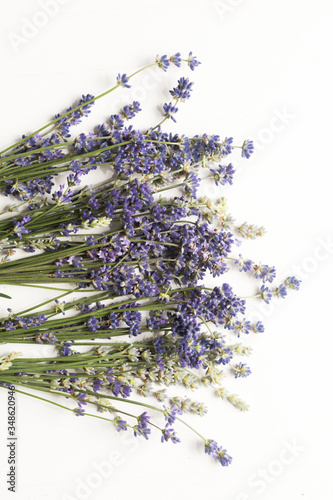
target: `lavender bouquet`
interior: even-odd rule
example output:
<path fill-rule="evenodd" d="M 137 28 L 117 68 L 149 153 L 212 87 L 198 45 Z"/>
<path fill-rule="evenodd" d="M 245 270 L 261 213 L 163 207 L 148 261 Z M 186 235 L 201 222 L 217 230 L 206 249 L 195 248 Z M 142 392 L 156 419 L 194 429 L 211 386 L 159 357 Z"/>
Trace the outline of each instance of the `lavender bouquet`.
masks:
<path fill-rule="evenodd" d="M 155 65 L 165 71 L 173 64 L 178 67 L 185 62 L 193 71 L 200 63 L 191 53 L 184 61 L 178 53 L 171 57 L 157 56 L 155 62 L 130 76 L 119 74 L 115 86 L 97 97 L 87 95 L 48 124 L 2 151 L 0 159 L 0 191 L 14 201 L 2 215 L 0 222 L 1 247 L 0 284 L 43 288 L 61 291 L 60 295 L 28 309 L 14 313 L 11 309 L 0 321 L 0 341 L 4 344 L 44 344 L 54 346 L 54 356 L 29 358 L 14 352 L 0 357 L 0 387 L 41 399 L 70 411 L 77 416 L 87 415 L 112 422 L 118 431 L 132 430 L 135 435 L 147 439 L 154 428 L 160 432 L 162 441 L 180 442 L 174 427 L 178 421 L 190 427 L 181 414 L 188 412 L 205 415 L 205 404 L 186 397 L 169 396 L 169 387 L 180 386 L 190 389 L 205 386 L 243 412 L 249 408 L 238 396 L 229 392 L 222 383 L 225 374 L 230 371 L 236 378 L 248 376 L 251 372 L 247 364 L 239 360 L 250 354 L 251 349 L 238 339 L 251 333 L 262 332 L 264 328 L 260 321 L 253 324 L 246 318 L 246 298 L 238 296 L 224 278 L 232 267 L 248 273 L 261 282 L 252 296 L 268 303 L 273 295 L 284 298 L 288 289 L 298 289 L 299 281 L 290 276 L 282 284 L 272 285 L 276 272 L 274 267 L 257 263 L 239 254 L 239 237 L 252 239 L 265 233 L 262 227 L 236 222 L 228 211 L 225 197 L 215 202 L 198 194 L 202 179 L 220 186 L 233 183 L 234 167 L 226 158 L 238 148 L 243 158 L 248 159 L 253 151 L 253 141 L 245 140 L 242 145 L 235 146 L 231 137 L 201 134 L 190 137 L 162 132 L 162 126 L 167 119 L 175 120 L 178 103 L 190 99 L 193 83 L 182 77 L 170 92 L 173 102 L 163 104 L 164 116 L 160 123 L 144 132 L 126 124 L 141 110 L 136 100 L 90 133 L 73 137 L 73 127 L 89 114 L 95 101 L 120 87 L 129 88 L 131 79 L 142 70 Z M 230 455 L 212 439 L 204 437 L 191 427 L 204 444 L 205 451 L 224 466 L 231 463 Z M 84 184 L 85 175 L 100 168 L 107 169 L 107 179 L 97 185 Z M 218 279 L 218 285 L 212 288 L 206 286 L 205 277 L 209 275 Z M 57 176 L 67 174 L 66 183 L 58 185 Z M 164 425 L 159 424 L 158 414 L 164 415 Z"/>

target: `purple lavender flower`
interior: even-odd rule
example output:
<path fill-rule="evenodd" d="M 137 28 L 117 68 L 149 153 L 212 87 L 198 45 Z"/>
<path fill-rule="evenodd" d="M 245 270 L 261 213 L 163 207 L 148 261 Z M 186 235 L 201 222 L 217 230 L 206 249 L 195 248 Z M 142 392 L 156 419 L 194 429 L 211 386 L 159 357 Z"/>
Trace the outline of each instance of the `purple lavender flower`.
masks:
<path fill-rule="evenodd" d="M 265 266 L 261 264 L 254 264 L 252 269 L 253 275 L 256 279 L 262 278 L 263 274 L 265 270 Z"/>
<path fill-rule="evenodd" d="M 59 114 L 55 115 L 55 119 L 57 119 L 57 132 L 59 136 L 65 139 L 70 137 L 70 127 L 80 124 L 83 116 L 88 116 L 91 108 L 95 101 L 89 102 L 88 101 L 94 100 L 94 96 L 90 94 L 82 95 L 82 97 L 74 107 L 69 107 L 66 111 L 67 115 L 63 116 Z M 57 143 L 57 141 L 54 141 L 55 137 L 54 134 L 51 138 L 51 144 L 53 142 Z M 80 105 L 80 109 L 74 109 Z M 81 106 L 83 103 L 88 103 L 82 106 Z M 50 140 L 48 137 L 45 141 Z"/>
<path fill-rule="evenodd" d="M 45 342 L 51 345 L 54 345 L 57 341 L 58 343 L 58 339 L 53 332 L 46 332 L 42 334 L 36 334 L 35 339 L 37 343 L 42 344 Z"/>
<path fill-rule="evenodd" d="M 162 433 L 161 442 L 166 442 L 170 440 L 174 444 L 176 444 L 180 442 L 180 439 L 177 437 L 175 432 L 174 429 L 170 428 L 164 428 L 166 429 L 162 429 Z"/>
<path fill-rule="evenodd" d="M 116 428 L 117 432 L 119 432 L 123 430 L 127 430 L 127 422 L 123 420 L 118 416 L 114 419 L 114 424 Z"/>
<path fill-rule="evenodd" d="M 235 264 L 239 266 L 239 271 L 246 271 L 244 272 L 252 271 L 253 261 L 249 260 L 250 259 L 245 260 L 241 254 L 239 254 L 239 258 L 235 261 Z"/>
<path fill-rule="evenodd" d="M 172 63 L 176 65 L 174 66 L 180 67 L 181 65 L 182 60 L 181 59 L 181 55 L 178 51 L 177 53 L 173 55 L 169 58 L 171 64 Z"/>
<path fill-rule="evenodd" d="M 218 362 L 218 363 L 222 363 L 224 365 L 228 364 L 232 359 L 233 357 L 233 353 L 231 349 L 229 348 L 225 348 L 221 351 L 220 356 L 220 358 Z"/>
<path fill-rule="evenodd" d="M 150 422 L 150 416 L 146 414 L 148 413 L 146 412 L 143 413 L 137 417 L 138 423 L 138 425 L 133 427 L 134 435 L 137 436 L 142 436 L 146 439 L 148 440 L 150 432 L 152 431 L 148 428 L 148 426 Z"/>
<path fill-rule="evenodd" d="M 86 104 L 79 109 L 74 111 L 73 114 L 76 120 L 76 124 L 81 122 L 81 117 L 85 115 L 85 117 L 89 115 L 91 111 L 91 108 L 94 104 L 94 96 L 90 94 L 86 94 L 88 95 L 82 95 L 82 96 L 78 103 L 75 107 L 81 105 L 86 102 L 88 103 Z M 88 102 L 88 101 L 92 101 L 93 102 Z"/>
<path fill-rule="evenodd" d="M 299 290 L 301 280 L 299 280 L 294 276 L 293 276 L 285 279 L 284 283 L 286 287 L 295 290 Z"/>
<path fill-rule="evenodd" d="M 202 63 L 198 61 L 197 57 L 193 56 L 192 53 L 193 52 L 190 52 L 187 61 L 188 65 L 192 71 Z"/>
<path fill-rule="evenodd" d="M 79 406 L 79 407 L 74 410 L 75 416 L 84 416 L 85 412 L 85 409 Z"/>
<path fill-rule="evenodd" d="M 102 206 L 101 205 L 97 197 L 96 196 L 92 196 L 89 201 L 88 203 L 89 207 L 93 210 L 97 210 L 98 209 Z"/>
<path fill-rule="evenodd" d="M 161 56 L 161 57 L 157 55 L 155 61 L 158 67 L 160 68 L 164 71 L 166 71 L 170 65 L 170 62 L 167 56 L 165 55 Z"/>
<path fill-rule="evenodd" d="M 30 216 L 25 216 L 23 217 L 22 217 L 21 221 L 17 221 L 17 219 L 13 217 L 13 225 L 14 223 L 13 234 L 17 236 L 18 236 L 19 239 L 22 239 L 22 235 L 27 234 L 32 231 L 24 226 L 26 224 L 31 221 L 31 220 Z"/>
<path fill-rule="evenodd" d="M 19 157 L 21 158 L 16 158 L 13 163 L 16 165 L 22 166 L 22 167 L 31 165 L 31 162 L 28 157 L 22 158 L 24 157 Z"/>
<path fill-rule="evenodd" d="M 175 123 L 176 121 L 176 120 L 173 115 L 177 113 L 178 112 L 178 108 L 177 108 L 170 103 L 169 104 L 165 103 L 163 106 L 164 114 L 165 118 L 171 118 Z"/>
<path fill-rule="evenodd" d="M 94 316 L 93 316 L 88 319 L 87 324 L 88 327 L 92 332 L 96 332 L 99 327 L 100 329 L 99 323 L 96 317 Z"/>
<path fill-rule="evenodd" d="M 222 142 L 221 147 L 221 153 L 224 155 L 230 155 L 233 149 L 232 142 L 233 144 L 233 138 L 231 137 L 226 137 L 224 141 Z"/>
<path fill-rule="evenodd" d="M 265 282 L 267 281 L 271 283 L 274 279 L 276 276 L 276 272 L 275 267 L 270 267 L 266 265 L 262 267 L 263 268 L 261 277 L 264 283 Z"/>
<path fill-rule="evenodd" d="M 124 106 L 121 112 L 121 115 L 127 120 L 129 120 L 135 117 L 136 114 L 140 111 L 141 111 L 140 104 L 138 101 L 135 101 L 131 104 L 133 105 L 125 106 Z"/>
<path fill-rule="evenodd" d="M 66 189 L 64 185 L 60 185 L 60 189 L 52 194 L 52 198 L 56 203 L 57 205 L 61 205 L 70 203 L 71 201 L 71 197 L 73 196 L 73 192 L 69 189 L 64 190 Z"/>
<path fill-rule="evenodd" d="M 205 453 L 212 456 L 215 459 L 223 466 L 227 466 L 231 464 L 232 458 L 230 455 L 228 455 L 226 450 L 219 446 L 217 442 L 215 440 L 209 439 L 205 441 Z"/>
<path fill-rule="evenodd" d="M 16 323 L 19 328 L 27 329 L 30 327 L 28 326 L 33 326 L 33 323 L 29 325 L 29 321 L 28 318 L 22 317 L 16 317 L 15 319 Z"/>
<path fill-rule="evenodd" d="M 200 178 L 194 172 L 190 172 L 186 177 L 183 185 L 186 193 L 195 198 L 196 198 L 196 196 L 197 190 L 200 184 Z"/>
<path fill-rule="evenodd" d="M 272 294 L 268 287 L 267 289 L 263 284 L 260 289 L 260 298 L 265 301 L 264 302 L 268 304 L 270 301 L 272 297 Z"/>
<path fill-rule="evenodd" d="M 85 410 L 84 406 L 88 405 L 86 404 L 88 403 L 84 400 L 86 399 L 88 395 L 84 393 L 79 393 L 77 396 L 78 408 L 75 409 L 75 415 L 78 416 L 84 416 L 85 414 Z"/>
<path fill-rule="evenodd" d="M 209 439 L 205 441 L 205 453 L 214 457 L 215 458 L 216 458 L 219 447 L 218 443 L 215 440 Z"/>
<path fill-rule="evenodd" d="M 124 122 L 121 119 L 119 115 L 111 115 L 110 118 L 110 126 L 112 130 L 122 130 L 124 126 Z M 121 142 L 121 137 L 119 137 L 119 142 Z"/>
<path fill-rule="evenodd" d="M 254 150 L 253 141 L 249 140 L 245 140 L 243 143 L 242 147 L 242 151 L 241 156 L 246 158 L 249 159 Z"/>
<path fill-rule="evenodd" d="M 99 392 L 103 387 L 103 380 L 99 378 L 95 378 L 93 381 L 93 388 L 94 392 Z"/>
<path fill-rule="evenodd" d="M 76 257 L 73 261 L 73 266 L 76 268 L 82 268 L 83 266 L 82 262 L 80 261 L 82 261 L 82 257 L 78 256 L 80 257 Z"/>
<path fill-rule="evenodd" d="M 117 85 L 118 85 L 124 88 L 128 88 L 132 87 L 128 84 L 128 78 L 126 74 L 118 74 L 117 79 Z"/>
<path fill-rule="evenodd" d="M 165 408 L 163 413 L 167 423 L 166 425 L 168 426 L 173 424 L 175 422 L 177 414 L 182 414 L 182 412 L 180 408 L 179 408 L 174 404 L 172 404 L 170 408 L 163 407 Z"/>
<path fill-rule="evenodd" d="M 263 333 L 264 331 L 264 326 L 262 322 L 260 321 L 258 321 L 255 325 L 251 325 L 251 331 L 254 333 Z"/>
<path fill-rule="evenodd" d="M 47 322 L 47 316 L 46 318 L 45 314 L 35 314 L 37 315 L 29 316 L 27 319 L 27 320 L 28 327 L 32 327 L 41 326 L 46 320 Z"/>
<path fill-rule="evenodd" d="M 226 450 L 221 447 L 219 447 L 216 458 L 218 461 L 222 466 L 226 466 L 230 465 L 232 461 L 232 457 L 228 454 Z"/>
<path fill-rule="evenodd" d="M 281 298 L 285 298 L 287 295 L 287 291 L 286 287 L 282 284 L 281 284 L 275 289 L 275 293 L 277 297 Z"/>
<path fill-rule="evenodd" d="M 16 326 L 15 326 L 14 322 L 9 320 L 10 321 L 5 321 L 4 325 L 5 329 L 5 331 L 12 331 L 16 330 Z"/>
<path fill-rule="evenodd" d="M 227 183 L 232 184 L 233 182 L 233 176 L 235 172 L 235 169 L 234 169 L 232 164 L 231 163 L 227 166 L 225 166 L 219 165 L 217 170 L 215 169 L 210 169 L 210 170 L 213 174 L 213 178 L 215 182 L 215 183 L 218 187 L 219 184 L 224 185 Z"/>
<path fill-rule="evenodd" d="M 69 356 L 73 354 L 75 354 L 74 353 L 71 348 L 72 346 L 72 342 L 70 341 L 65 341 L 67 342 L 63 342 L 58 345 L 57 348 L 58 355 L 63 356 Z"/>
<path fill-rule="evenodd" d="M 79 171 L 74 174 L 72 172 L 67 178 L 67 183 L 68 187 L 73 187 L 80 184 L 81 182 L 80 176 L 81 177 L 83 173 L 84 172 Z"/>
<path fill-rule="evenodd" d="M 246 364 L 242 363 L 237 363 L 233 368 L 235 372 L 235 378 L 243 377 L 243 378 L 248 376 L 251 374 L 251 370 L 250 369 Z"/>
<path fill-rule="evenodd" d="M 233 325 L 233 328 L 236 333 L 237 331 L 237 335 L 240 336 L 241 332 L 242 333 L 248 334 L 250 330 L 250 322 L 245 320 L 240 320 L 242 321 L 236 320 Z"/>
<path fill-rule="evenodd" d="M 172 89 L 174 90 L 170 90 L 170 94 L 172 95 L 174 99 L 177 99 L 181 101 L 184 101 L 190 98 L 190 93 L 192 90 L 193 82 L 189 82 L 189 79 L 183 77 L 178 80 L 178 86 Z"/>

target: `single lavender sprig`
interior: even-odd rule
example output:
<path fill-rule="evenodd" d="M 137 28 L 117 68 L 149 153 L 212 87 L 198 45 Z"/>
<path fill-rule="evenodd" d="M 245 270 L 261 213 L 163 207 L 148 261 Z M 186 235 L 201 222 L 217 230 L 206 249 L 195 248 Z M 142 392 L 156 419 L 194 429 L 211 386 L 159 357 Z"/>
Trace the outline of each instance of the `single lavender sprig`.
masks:
<path fill-rule="evenodd" d="M 30 190 L 49 193 L 54 185 L 51 177 L 44 169 L 53 168 L 66 155 L 60 148 L 65 148 L 70 145 L 71 127 L 81 122 L 81 118 L 88 115 L 93 104 L 97 100 L 120 87 L 130 88 L 129 80 L 142 71 L 155 65 L 159 66 L 166 70 L 170 63 L 180 66 L 181 61 L 180 54 L 178 53 L 170 58 L 166 56 L 157 57 L 155 62 L 137 71 L 131 75 L 123 74 L 118 74 L 116 85 L 105 92 L 95 97 L 89 94 L 81 98 L 75 106 L 67 109 L 65 113 L 56 115 L 52 121 L 29 135 L 24 135 L 21 140 L 1 152 L 0 163 L 0 173 L 7 184 L 15 184 L 20 187 L 21 195 L 28 197 Z M 52 134 L 44 140 L 42 136 Z M 43 164 L 44 170 L 39 168 L 39 164 Z M 13 189 L 10 194 L 18 194 Z M 47 130 L 43 135 L 39 133 Z M 8 153 L 11 149 L 13 154 Z M 37 174 L 45 173 L 42 176 Z M 3 176 L 5 172 L 7 178 Z M 23 175 L 29 173 L 27 177 Z"/>
<path fill-rule="evenodd" d="M 87 415 L 94 416 L 86 411 L 87 405 L 92 406 L 105 413 L 109 412 L 117 431 L 132 429 L 135 437 L 149 438 L 151 426 L 160 430 L 162 443 L 169 440 L 176 444 L 180 441 L 172 427 L 177 422 L 185 423 L 204 443 L 207 451 L 207 440 L 180 417 L 185 410 L 202 416 L 205 412 L 201 403 L 178 397 L 170 399 L 170 404 L 162 409 L 154 405 L 130 398 L 132 392 L 136 391 L 144 397 L 155 397 L 154 389 L 144 390 L 147 385 L 147 378 L 154 379 L 151 375 L 155 372 L 159 374 L 156 383 L 170 385 L 170 379 L 178 380 L 187 387 L 190 382 L 186 367 L 189 362 L 186 357 L 182 364 L 179 360 L 179 356 L 184 357 L 183 350 L 179 349 L 179 355 L 175 354 L 175 348 L 181 340 L 166 338 L 164 340 L 164 353 L 160 355 L 160 348 L 154 340 L 131 344 L 113 343 L 105 347 L 100 346 L 84 353 L 72 352 L 71 356 L 43 359 L 16 358 L 17 352 L 0 360 L 0 386 L 6 388 L 15 384 L 17 392 L 31 395 L 30 390 L 40 391 L 75 401 L 79 407 L 71 411 L 78 416 Z M 114 406 L 120 401 L 163 413 L 166 423 L 164 428 L 156 425 L 147 411 L 137 415 L 119 409 Z M 226 451 L 219 447 L 217 458 L 224 467 L 231 461 L 230 456 L 226 462 Z M 123 415 L 135 420 L 134 425 L 123 419 Z M 17 386 L 23 386 L 26 391 L 17 390 Z M 190 363 L 189 367 L 194 370 L 198 368 Z M 65 409 L 69 409 L 58 403 L 52 402 Z M 208 338 L 205 334 L 206 350 Z M 208 363 L 202 353 L 204 363 Z"/>

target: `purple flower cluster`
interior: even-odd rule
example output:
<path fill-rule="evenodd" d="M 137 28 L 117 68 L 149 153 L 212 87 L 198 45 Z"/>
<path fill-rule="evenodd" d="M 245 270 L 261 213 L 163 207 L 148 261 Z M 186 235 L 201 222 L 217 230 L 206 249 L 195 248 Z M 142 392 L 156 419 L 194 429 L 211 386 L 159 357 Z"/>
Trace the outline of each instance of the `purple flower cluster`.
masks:
<path fill-rule="evenodd" d="M 23 216 L 21 220 L 19 221 L 18 222 L 16 218 L 13 218 L 13 225 L 14 223 L 13 234 L 16 236 L 20 239 L 22 239 L 22 235 L 28 234 L 31 230 L 24 226 L 26 224 L 31 221 L 31 220 L 30 216 Z"/>
<path fill-rule="evenodd" d="M 176 122 L 176 120 L 174 117 L 174 115 L 178 112 L 178 108 L 172 105 L 174 104 L 170 103 L 168 105 L 166 102 L 163 106 L 164 114 L 165 118 L 169 119 L 170 117 L 172 120 L 172 121 Z"/>
<path fill-rule="evenodd" d="M 242 146 L 242 157 L 244 157 L 248 159 L 250 158 L 251 154 L 253 154 L 254 150 L 254 146 L 253 141 L 249 140 L 245 140 Z"/>
<path fill-rule="evenodd" d="M 240 273 L 242 271 L 251 273 L 256 279 L 260 279 L 264 282 L 268 281 L 271 284 L 276 276 L 276 272 L 275 267 L 271 267 L 267 265 L 256 264 L 249 259 L 244 259 L 242 255 L 239 255 L 239 258 L 234 263 L 238 265 Z"/>
<path fill-rule="evenodd" d="M 229 165 L 225 166 L 218 165 L 218 169 L 210 169 L 210 170 L 213 174 L 213 178 L 217 187 L 220 183 L 220 185 L 224 185 L 228 183 L 231 185 L 233 182 L 233 176 L 235 172 L 235 169 L 234 169 L 232 164 L 230 163 Z"/>
<path fill-rule="evenodd" d="M 148 412 L 143 413 L 137 417 L 138 424 L 134 427 L 133 432 L 134 430 L 134 436 L 142 436 L 146 439 L 148 439 L 149 435 L 151 432 L 150 428 L 148 426 L 150 422 L 150 418 L 152 418 L 146 413 Z"/>
<path fill-rule="evenodd" d="M 170 91 L 170 93 L 174 99 L 182 101 L 184 101 L 190 98 L 190 94 L 192 90 L 193 82 L 189 82 L 189 79 L 183 77 L 178 80 L 178 85 Z"/>
<path fill-rule="evenodd" d="M 64 114 L 65 116 L 59 114 L 55 115 L 55 119 L 57 124 L 58 130 L 58 134 L 61 138 L 65 140 L 71 136 L 70 132 L 70 128 L 77 125 L 81 123 L 83 117 L 88 116 L 94 103 L 94 96 L 89 94 L 85 95 L 82 95 L 82 97 L 73 107 L 69 107 Z"/>

